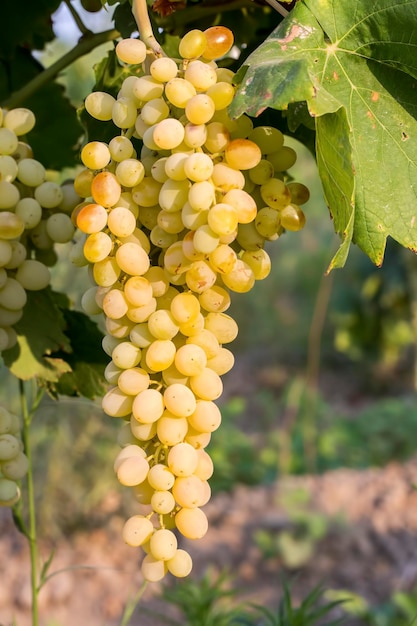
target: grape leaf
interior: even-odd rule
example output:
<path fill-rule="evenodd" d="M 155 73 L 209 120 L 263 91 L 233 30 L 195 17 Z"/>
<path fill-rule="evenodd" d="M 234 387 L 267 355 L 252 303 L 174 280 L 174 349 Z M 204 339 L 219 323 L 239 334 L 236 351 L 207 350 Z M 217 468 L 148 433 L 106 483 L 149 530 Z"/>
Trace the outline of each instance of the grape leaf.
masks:
<path fill-rule="evenodd" d="M 23 46 L 27 48 L 41 50 L 44 46 L 46 42 L 51 41 L 54 37 L 52 26 L 51 14 L 58 8 L 61 0 L 20 0 L 17 6 L 15 0 L 2 0 L 1 6 L 2 10 L 2 35 L 0 39 L 0 59 L 13 59 L 15 48 L 19 46 Z"/>
<path fill-rule="evenodd" d="M 4 363 L 16 377 L 25 380 L 36 378 L 43 382 L 51 395 L 81 396 L 92 399 L 103 394 L 105 386 L 104 370 L 108 360 L 101 347 L 102 335 L 96 324 L 83 313 L 69 309 L 69 302 L 66 296 L 48 289 L 36 292 L 28 292 L 28 300 L 22 319 L 14 326 L 19 338 L 17 345 L 2 353 Z M 90 338 L 87 343 L 85 337 Z"/>
<path fill-rule="evenodd" d="M 115 28 L 121 33 L 122 37 L 130 37 L 133 32 L 137 30 L 137 25 L 134 18 L 130 4 L 127 2 L 118 4 L 116 8 L 113 15 Z"/>
<path fill-rule="evenodd" d="M 18 336 L 18 343 L 10 349 L 3 352 L 2 356 L 5 364 L 15 376 L 23 380 L 35 378 L 50 382 L 56 382 L 63 373 L 70 371 L 70 366 L 62 356 L 54 358 L 51 354 L 59 350 L 68 354 L 71 350 L 71 345 L 65 333 L 65 320 L 58 302 L 58 298 L 62 298 L 62 294 L 56 294 L 48 288 L 40 291 L 27 292 L 28 298 L 22 318 L 14 327 Z"/>
<path fill-rule="evenodd" d="M 316 154 L 325 196 L 334 220 L 335 230 L 343 236 L 343 242 L 330 267 L 342 267 L 345 261 L 352 240 L 379 266 L 383 260 L 388 235 L 404 246 L 417 251 L 416 191 L 417 187 L 417 104 L 415 97 L 417 87 L 417 28 L 417 0 L 353 0 L 347 3 L 336 0 L 300 0 L 292 12 L 246 61 L 247 68 L 230 111 L 234 117 L 246 112 L 256 116 L 267 107 L 284 110 L 297 103 L 305 101 L 316 124 Z"/>
<path fill-rule="evenodd" d="M 55 395 L 80 396 L 92 399 L 98 396 L 102 396 L 105 391 L 106 383 L 104 376 L 104 370 L 109 360 L 101 346 L 103 335 L 93 321 L 82 312 L 64 309 L 63 312 L 66 323 L 65 335 L 69 338 L 71 346 L 71 355 L 62 351 L 51 354 L 53 358 L 63 358 L 70 366 L 72 370 L 63 374 L 56 383 L 49 386 L 49 390 Z M 87 336 L 89 341 L 84 341 Z"/>
<path fill-rule="evenodd" d="M 22 105 L 32 110 L 36 118 L 35 128 L 29 133 L 25 139 L 32 147 L 35 158 L 41 162 L 46 168 L 59 170 L 64 167 L 74 165 L 78 154 L 78 146 L 82 132 L 82 128 L 78 122 L 76 110 L 65 95 L 64 87 L 55 82 L 49 82 L 21 103 Z M 15 52 L 12 60 L 0 64 L 0 101 L 5 101 L 12 94 L 42 72 L 44 68 L 31 54 L 29 50 L 18 47 Z"/>

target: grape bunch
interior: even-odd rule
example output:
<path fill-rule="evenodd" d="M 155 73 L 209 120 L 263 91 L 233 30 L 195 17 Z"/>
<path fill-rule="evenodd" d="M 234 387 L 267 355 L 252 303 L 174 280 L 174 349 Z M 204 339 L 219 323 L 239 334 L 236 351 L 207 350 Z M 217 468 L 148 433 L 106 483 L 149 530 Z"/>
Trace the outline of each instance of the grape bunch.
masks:
<path fill-rule="evenodd" d="M 20 494 L 20 490 L 17 482 L 27 474 L 29 463 L 27 458 L 23 451 L 23 444 L 20 437 L 21 429 L 21 422 L 18 416 L 10 412 L 4 407 L 0 405 L 0 506 L 12 506 L 19 500 Z"/>
<path fill-rule="evenodd" d="M 113 465 L 120 483 L 131 488 L 143 510 L 126 521 L 122 534 L 127 545 L 142 546 L 146 554 L 141 564 L 144 579 L 158 581 L 168 572 L 178 577 L 187 576 L 192 566 L 191 556 L 178 546 L 177 532 L 193 540 L 206 534 L 209 522 L 202 508 L 209 499 L 213 464 L 206 448 L 222 417 L 216 402 L 223 392 L 222 376 L 232 368 L 235 358 L 227 346 L 237 337 L 238 325 L 228 313 L 232 292 L 244 293 L 269 274 L 271 262 L 264 243 L 277 239 L 286 230 L 300 230 L 306 221 L 300 205 L 308 200 L 308 189 L 300 183 L 290 182 L 286 172 L 297 158 L 279 130 L 268 126 L 255 127 L 248 115 L 232 121 L 226 110 L 235 95 L 234 74 L 214 62 L 229 51 L 233 43 L 233 34 L 226 27 L 213 27 L 204 31 L 192 30 L 179 43 L 180 61 L 151 53 L 140 39 L 119 40 L 115 51 L 120 63 L 131 69 L 116 97 L 100 90 L 87 95 L 85 109 L 94 119 L 112 123 L 121 130 L 108 143 L 91 139 L 80 151 L 84 168 L 75 179 L 75 189 L 85 200 L 74 209 L 73 220 L 78 228 L 77 263 L 81 265 L 80 246 L 93 283 L 82 296 L 82 306 L 88 314 L 104 314 L 105 334 L 102 346 L 111 359 L 104 373 L 110 387 L 101 404 L 108 415 L 124 420 L 119 442 L 122 448 Z"/>
<path fill-rule="evenodd" d="M 74 228 L 70 215 L 74 207 L 82 198 L 75 195 L 72 182 L 61 185 L 47 179 L 47 173 L 43 165 L 33 157 L 32 148 L 22 139 L 35 127 L 35 115 L 27 108 L 16 108 L 9 110 L 0 110 L 0 352 L 13 346 L 16 342 L 16 333 L 13 327 L 23 315 L 23 309 L 27 300 L 27 291 L 37 291 L 45 288 L 50 283 L 50 273 L 49 266 L 54 264 L 56 257 L 53 247 L 55 243 L 64 243 L 70 241 L 74 233 Z"/>

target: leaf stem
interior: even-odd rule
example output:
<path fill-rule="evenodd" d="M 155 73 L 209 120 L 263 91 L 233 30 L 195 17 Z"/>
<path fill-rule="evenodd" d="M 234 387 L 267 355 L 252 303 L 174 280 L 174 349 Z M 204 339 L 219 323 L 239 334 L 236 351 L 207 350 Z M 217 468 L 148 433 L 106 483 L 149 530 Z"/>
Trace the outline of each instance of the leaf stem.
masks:
<path fill-rule="evenodd" d="M 133 15 L 137 24 L 141 40 L 146 44 L 147 48 L 149 48 L 158 56 L 166 56 L 160 45 L 154 36 L 149 16 L 147 4 L 146 0 L 132 0 L 132 9 Z"/>
<path fill-rule="evenodd" d="M 29 411 L 24 380 L 19 379 L 19 389 L 22 415 L 23 419 L 22 437 L 25 453 L 28 459 L 27 488 L 28 522 L 28 526 L 26 534 L 29 544 L 31 568 L 32 613 L 32 626 L 38 626 L 39 621 L 38 602 L 38 575 L 39 553 L 37 537 L 35 495 L 34 486 L 33 465 L 33 461 L 30 437 L 30 428 L 33 416 L 44 394 L 44 390 L 39 389 Z"/>
<path fill-rule="evenodd" d="M 138 591 L 136 595 L 128 601 L 125 607 L 120 625 L 121 626 L 128 626 L 133 613 L 141 599 L 146 589 L 147 585 L 147 581 L 144 581 Z"/>
<path fill-rule="evenodd" d="M 91 33 L 91 30 L 86 27 L 80 16 L 76 10 L 75 9 L 70 0 L 64 0 L 64 1 L 68 8 L 78 28 L 82 34 L 83 35 L 87 35 Z"/>
<path fill-rule="evenodd" d="M 9 109 L 19 106 L 27 99 L 47 83 L 55 78 L 59 73 L 78 59 L 91 51 L 98 46 L 113 39 L 119 38 L 120 34 L 116 29 L 112 29 L 99 33 L 91 33 L 90 31 L 79 40 L 78 44 L 49 67 L 44 70 L 20 89 L 13 94 L 5 101 L 0 105 Z"/>

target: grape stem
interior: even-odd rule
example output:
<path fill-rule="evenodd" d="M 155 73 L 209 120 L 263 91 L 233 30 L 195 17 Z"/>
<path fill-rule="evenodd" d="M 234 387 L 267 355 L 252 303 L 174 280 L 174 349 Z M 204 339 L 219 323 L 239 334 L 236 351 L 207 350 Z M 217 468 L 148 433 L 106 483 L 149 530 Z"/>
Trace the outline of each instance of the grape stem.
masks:
<path fill-rule="evenodd" d="M 138 591 L 136 595 L 128 601 L 125 607 L 120 624 L 120 626 L 127 626 L 129 623 L 131 618 L 145 591 L 148 583 L 144 581 Z"/>
<path fill-rule="evenodd" d="M 82 37 L 76 46 L 50 66 L 41 72 L 34 78 L 13 94 L 5 101 L 1 103 L 2 107 L 9 109 L 19 106 L 26 100 L 47 83 L 52 80 L 63 70 L 79 58 L 87 54 L 98 46 L 104 43 L 120 37 L 120 33 L 115 29 L 111 29 L 100 33 L 89 33 Z"/>
<path fill-rule="evenodd" d="M 147 4 L 146 0 L 133 0 L 132 5 L 132 9 L 133 15 L 137 24 L 141 40 L 145 43 L 145 45 L 153 51 L 156 56 L 166 56 L 162 48 L 154 36 L 149 16 Z"/>
<path fill-rule="evenodd" d="M 29 545 L 31 568 L 32 614 L 32 626 L 38 626 L 39 619 L 38 606 L 38 579 L 39 553 L 37 537 L 35 495 L 34 488 L 33 463 L 30 436 L 30 428 L 33 417 L 37 409 L 44 394 L 44 390 L 39 388 L 29 410 L 27 399 L 25 385 L 24 381 L 19 380 L 19 386 L 21 407 L 23 420 L 22 437 L 24 447 L 24 451 L 27 457 L 29 466 L 27 476 L 27 497 L 28 513 L 29 519 L 27 536 Z"/>
<path fill-rule="evenodd" d="M 289 15 L 289 11 L 280 5 L 278 1 L 276 0 L 265 0 L 268 4 L 285 18 Z"/>
<path fill-rule="evenodd" d="M 82 34 L 83 35 L 87 35 L 92 32 L 87 28 L 83 22 L 80 16 L 73 6 L 70 0 L 64 0 L 64 1 L 68 8 L 78 28 Z"/>

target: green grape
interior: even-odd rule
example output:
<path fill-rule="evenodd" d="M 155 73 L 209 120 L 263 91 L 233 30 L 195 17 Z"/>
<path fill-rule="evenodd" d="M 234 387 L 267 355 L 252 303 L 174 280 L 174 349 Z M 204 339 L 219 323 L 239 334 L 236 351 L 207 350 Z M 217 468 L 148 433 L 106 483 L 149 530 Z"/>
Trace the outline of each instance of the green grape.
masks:
<path fill-rule="evenodd" d="M 289 189 L 291 197 L 291 202 L 299 206 L 309 201 L 310 195 L 309 189 L 301 183 L 295 182 L 290 182 L 286 184 L 288 189 Z"/>
<path fill-rule="evenodd" d="M 12 210 L 16 206 L 20 199 L 19 189 L 12 183 L 5 180 L 0 182 L 0 210 L 8 209 Z"/>
<path fill-rule="evenodd" d="M 0 506 L 8 506 L 12 507 L 19 499 L 20 495 L 20 491 L 18 486 L 15 481 L 0 477 Z"/>
<path fill-rule="evenodd" d="M 263 201 L 269 206 L 274 209 L 281 210 L 291 202 L 291 196 L 289 190 L 283 181 L 277 178 L 271 178 L 261 186 L 260 190 Z"/>
<path fill-rule="evenodd" d="M 248 137 L 249 139 L 257 144 L 264 155 L 269 155 L 270 153 L 274 153 L 280 150 L 284 143 L 284 137 L 281 131 L 270 126 L 259 126 L 254 128 Z"/>
<path fill-rule="evenodd" d="M 5 114 L 3 120 L 3 127 L 12 131 L 18 136 L 25 135 L 31 131 L 34 128 L 36 121 L 34 113 L 30 110 L 26 108 L 21 107 L 8 110 Z"/>
<path fill-rule="evenodd" d="M 118 127 L 122 129 L 126 129 L 131 128 L 135 124 L 137 112 L 137 107 L 136 102 L 134 98 L 124 97 L 122 96 L 117 99 L 112 108 L 112 120 L 114 124 Z"/>
<path fill-rule="evenodd" d="M 17 456 L 1 464 L 1 471 L 3 476 L 7 479 L 14 481 L 21 480 L 28 473 L 29 467 L 29 462 L 27 456 L 21 451 Z"/>
<path fill-rule="evenodd" d="M 207 39 L 204 33 L 200 30 L 194 29 L 185 34 L 182 38 L 179 45 L 179 52 L 182 57 L 188 59 L 196 58 L 201 56 L 204 52 L 207 46 Z"/>
<path fill-rule="evenodd" d="M 25 259 L 19 266 L 16 272 L 15 277 L 25 290 L 32 291 L 36 291 L 41 290 L 47 287 L 50 281 L 50 270 L 42 263 L 34 259 Z"/>
<path fill-rule="evenodd" d="M 1 463 L 9 461 L 15 458 L 19 455 L 22 450 L 22 445 L 19 439 L 11 434 L 7 433 L 0 436 L 0 461 Z"/>
<path fill-rule="evenodd" d="M 104 121 L 110 121 L 112 118 L 112 112 L 115 102 L 115 98 L 111 95 L 105 92 L 96 91 L 88 94 L 85 100 L 84 105 L 88 113 L 97 120 Z"/>
<path fill-rule="evenodd" d="M 295 164 L 297 156 L 295 150 L 288 146 L 284 146 L 277 151 L 268 154 L 268 159 L 274 167 L 275 172 L 281 172 L 286 171 L 292 167 Z"/>
<path fill-rule="evenodd" d="M 283 228 L 292 231 L 296 231 L 300 230 L 304 227 L 305 223 L 305 215 L 301 208 L 294 204 L 290 204 L 280 211 L 281 224 Z"/>

